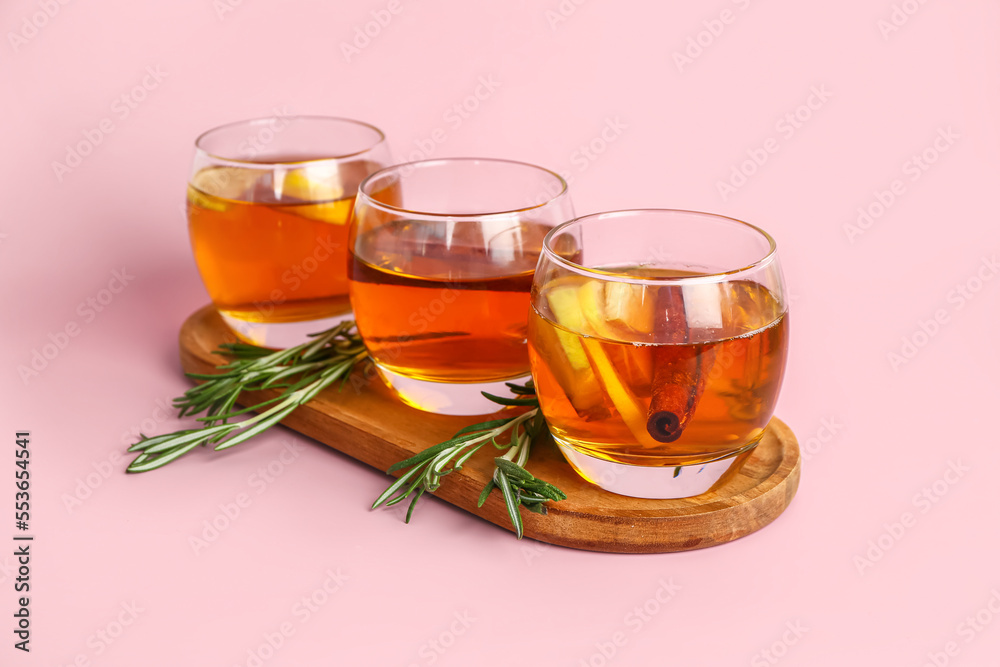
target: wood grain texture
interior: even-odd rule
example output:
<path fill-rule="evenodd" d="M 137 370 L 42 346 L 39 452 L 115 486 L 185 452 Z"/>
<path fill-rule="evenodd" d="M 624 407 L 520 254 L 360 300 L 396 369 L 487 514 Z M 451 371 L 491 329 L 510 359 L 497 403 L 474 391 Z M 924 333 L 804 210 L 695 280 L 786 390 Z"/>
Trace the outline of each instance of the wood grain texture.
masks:
<path fill-rule="evenodd" d="M 708 492 L 693 498 L 669 500 L 634 499 L 606 492 L 578 477 L 548 438 L 534 447 L 528 467 L 532 473 L 560 487 L 569 499 L 549 504 L 548 517 L 522 511 L 525 536 L 552 544 L 587 550 L 623 553 L 657 553 L 696 549 L 726 543 L 757 531 L 778 517 L 795 496 L 800 476 L 800 456 L 796 437 L 777 417 L 771 421 L 761 443 Z M 415 410 L 397 401 L 375 375 L 366 378 L 357 370 L 354 379 L 339 392 L 331 388 L 289 416 L 283 424 L 380 470 L 452 436 L 456 430 L 485 418 L 436 415 Z M 482 450 L 459 471 L 447 476 L 435 496 L 510 531 L 510 522 L 501 496 L 495 491 L 481 509 L 476 507 L 477 497 L 492 473 L 490 453 Z M 211 305 L 191 315 L 180 331 L 181 362 L 187 372 L 210 373 L 222 358 L 212 353 L 220 343 L 236 340 Z M 267 390 L 249 396 L 255 402 L 275 394 Z"/>

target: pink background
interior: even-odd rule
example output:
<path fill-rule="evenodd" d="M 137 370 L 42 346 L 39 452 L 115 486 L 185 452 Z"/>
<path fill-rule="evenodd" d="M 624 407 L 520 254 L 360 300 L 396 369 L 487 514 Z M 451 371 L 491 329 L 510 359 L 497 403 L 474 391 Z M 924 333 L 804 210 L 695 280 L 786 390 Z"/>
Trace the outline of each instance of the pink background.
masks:
<path fill-rule="evenodd" d="M 987 665 L 1000 653 L 1000 607 L 995 468 L 1000 280 L 989 262 L 1000 249 L 994 194 L 998 172 L 1000 10 L 994 2 L 900 2 L 892 28 L 893 0 L 822 3 L 746 0 L 703 3 L 403 0 L 396 15 L 349 62 L 340 47 L 391 4 L 383 0 L 347 3 L 186 0 L 157 3 L 12 0 L 0 6 L 3 160 L 0 164 L 0 261 L 2 304 L 2 544 L 11 544 L 13 431 L 28 428 L 33 437 L 33 650 L 29 656 L 12 649 L 12 548 L 0 547 L 0 663 L 7 665 L 253 665 L 267 634 L 293 631 L 261 665 L 466 665 L 530 661 L 556 665 L 752 665 L 933 664 Z M 568 174 L 577 211 L 654 206 L 709 210 L 755 222 L 777 237 L 793 299 L 793 347 L 778 414 L 794 428 L 808 453 L 798 498 L 768 529 L 726 546 L 681 554 L 625 556 L 580 552 L 523 541 L 436 500 L 424 502 L 408 527 L 394 511 L 370 512 L 367 506 L 387 482 L 384 475 L 287 431 L 276 431 L 224 455 L 200 452 L 151 475 L 125 476 L 122 453 L 131 432 L 162 433 L 178 426 L 159 406 L 188 387 L 177 362 L 176 332 L 184 317 L 207 301 L 190 256 L 181 206 L 195 135 L 218 124 L 279 111 L 364 118 L 387 131 L 394 155 L 487 155 L 537 162 Z M 188 540 L 244 493 L 252 501 L 210 545 L 196 553 Z M 22 380 L 18 370 L 71 323 L 76 333 L 38 375 Z M 88 135 L 101 140 L 61 181 L 52 166 Z M 481 77 L 494 83 L 465 119 L 448 110 L 476 92 Z M 879 197 L 888 204 L 861 235 L 847 236 L 861 206 L 879 214 Z M 735 168 L 752 174 L 724 198 L 718 188 Z M 102 293 L 117 269 L 132 277 L 118 294 Z M 322 592 L 328 569 L 348 576 L 335 593 Z M 325 601 L 306 615 L 299 600 L 312 595 Z M 264 481 L 256 474 L 269 465 L 281 474 Z M 87 298 L 112 300 L 91 312 Z M 927 150 L 926 169 L 911 160 Z"/>

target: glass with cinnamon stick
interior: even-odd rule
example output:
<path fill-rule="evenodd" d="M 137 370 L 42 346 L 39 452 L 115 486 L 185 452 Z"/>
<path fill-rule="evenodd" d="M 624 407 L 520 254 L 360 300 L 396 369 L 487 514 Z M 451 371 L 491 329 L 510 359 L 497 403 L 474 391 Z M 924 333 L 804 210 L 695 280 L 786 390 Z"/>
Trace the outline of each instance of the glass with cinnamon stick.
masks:
<path fill-rule="evenodd" d="M 586 479 L 614 493 L 643 498 L 676 498 L 697 495 L 710 489 L 741 456 L 759 442 L 774 410 L 784 371 L 788 336 L 787 302 L 774 240 L 761 229 L 728 217 L 689 211 L 650 209 L 603 213 L 581 217 L 557 227 L 546 236 L 533 284 L 529 320 L 529 355 L 540 404 L 554 438 L 569 462 Z"/>

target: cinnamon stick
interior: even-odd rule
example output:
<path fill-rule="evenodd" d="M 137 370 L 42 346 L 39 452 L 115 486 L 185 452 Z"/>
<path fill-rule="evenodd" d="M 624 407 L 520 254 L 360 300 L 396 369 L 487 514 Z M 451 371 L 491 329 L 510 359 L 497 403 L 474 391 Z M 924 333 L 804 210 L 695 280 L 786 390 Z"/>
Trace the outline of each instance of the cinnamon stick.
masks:
<path fill-rule="evenodd" d="M 659 286 L 656 298 L 656 312 L 654 324 L 657 345 L 652 350 L 652 365 L 653 370 L 651 400 L 648 413 L 647 428 L 649 435 L 659 442 L 668 443 L 679 439 L 694 413 L 705 387 L 707 372 L 713 360 L 703 358 L 704 353 L 714 356 L 714 350 L 706 345 L 704 351 L 695 346 L 685 344 L 690 342 L 690 332 L 687 322 L 682 286 Z"/>

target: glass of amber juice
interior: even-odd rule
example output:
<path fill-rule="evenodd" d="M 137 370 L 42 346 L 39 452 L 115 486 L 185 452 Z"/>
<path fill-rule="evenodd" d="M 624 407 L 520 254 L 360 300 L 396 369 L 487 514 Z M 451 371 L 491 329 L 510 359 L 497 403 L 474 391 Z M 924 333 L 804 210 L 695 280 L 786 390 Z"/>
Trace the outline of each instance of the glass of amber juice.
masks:
<path fill-rule="evenodd" d="M 187 197 L 189 230 L 194 256 L 208 293 L 224 320 L 239 337 L 253 343 L 279 348 L 299 344 L 313 334 L 351 316 L 347 288 L 347 247 L 348 227 L 359 183 L 390 162 L 383 132 L 370 125 L 348 119 L 291 115 L 235 123 L 210 130 L 199 137 Z"/>
<path fill-rule="evenodd" d="M 556 228 L 546 236 L 532 291 L 529 331 L 531 366 L 541 407 L 555 441 L 573 467 L 589 481 L 618 494 L 648 498 L 676 498 L 697 495 L 710 489 L 741 455 L 758 444 L 774 410 L 784 372 L 788 335 L 788 316 L 782 276 L 773 239 L 763 230 L 730 218 L 703 213 L 662 209 L 610 212 L 581 217 Z"/>
<path fill-rule="evenodd" d="M 359 190 L 350 237 L 349 290 L 359 331 L 382 379 L 408 405 L 431 412 L 467 415 L 491 413 L 499 408 L 480 394 L 512 395 L 505 383 L 528 380 L 527 322 L 531 284 L 545 234 L 555 226 L 574 217 L 565 181 L 553 172 L 529 164 L 495 159 L 458 158 L 416 162 L 390 167 L 369 177 Z"/>

